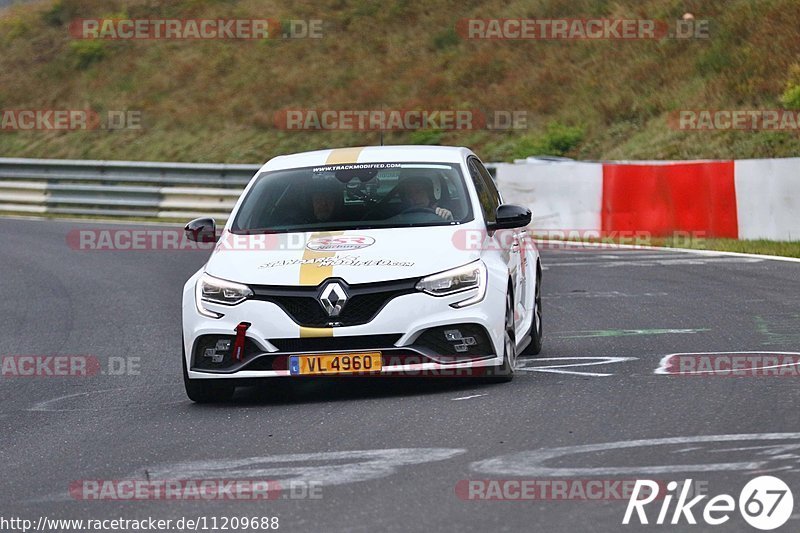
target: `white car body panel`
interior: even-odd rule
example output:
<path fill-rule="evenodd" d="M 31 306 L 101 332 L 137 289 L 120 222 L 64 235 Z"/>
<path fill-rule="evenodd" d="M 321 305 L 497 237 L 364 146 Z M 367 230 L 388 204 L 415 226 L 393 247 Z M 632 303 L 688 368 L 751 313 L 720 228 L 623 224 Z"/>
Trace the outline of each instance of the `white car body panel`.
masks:
<path fill-rule="evenodd" d="M 334 267 L 334 277 L 340 277 L 351 283 L 366 283 L 414 277 L 421 277 L 466 264 L 481 258 L 478 250 L 458 250 L 453 243 L 453 228 L 448 225 L 422 228 L 394 228 L 363 230 L 350 230 L 339 233 L 343 236 L 372 238 L 374 243 L 357 250 L 336 252 L 336 258 L 340 264 Z M 324 236 L 321 232 L 282 234 L 278 245 L 292 249 L 260 250 L 263 239 L 260 235 L 235 236 L 236 243 L 229 238 L 225 242 L 232 243 L 213 254 L 206 266 L 206 272 L 216 277 L 248 284 L 283 285 L 299 285 L 301 262 L 328 258 L 322 253 L 315 253 L 306 247 L 308 241 Z M 347 266 L 348 258 L 360 261 L 391 261 L 395 266 Z M 463 231 L 470 229 L 480 231 L 480 224 L 473 223 L 458 226 Z M 451 253 L 439 253 L 444 249 L 450 249 Z M 245 261 L 240 260 L 243 254 L 248 255 Z"/>
<path fill-rule="evenodd" d="M 355 250 L 327 251 L 310 250 L 306 244 L 329 234 L 320 232 L 272 235 L 267 246 L 262 235 L 230 235 L 231 223 L 256 179 L 251 180 L 233 210 L 217 247 L 205 265 L 186 282 L 183 293 L 183 337 L 188 377 L 192 379 L 227 379 L 289 376 L 289 370 L 243 370 L 227 373 L 192 370 L 192 357 L 195 341 L 200 335 L 231 335 L 240 322 L 250 322 L 246 337 L 267 354 L 278 351 L 269 339 L 295 339 L 319 336 L 343 337 L 369 335 L 401 334 L 395 346 L 409 346 L 426 328 L 474 322 L 485 327 L 494 349 L 492 357 L 461 363 L 422 362 L 418 364 L 384 366 L 381 374 L 495 366 L 503 362 L 505 299 L 509 280 L 514 289 L 517 339 L 523 341 L 533 319 L 535 270 L 539 260 L 538 251 L 524 228 L 499 232 L 488 238 L 488 246 L 468 248 L 459 244 L 458 232 L 486 233 L 486 227 L 467 162 L 474 154 L 465 148 L 414 146 L 393 146 L 324 150 L 274 158 L 262 166 L 257 176 L 264 171 L 338 164 L 394 162 L 434 162 L 459 164 L 470 199 L 475 219 L 463 224 L 406 228 L 389 228 L 339 231 L 337 235 L 364 237 L 371 244 Z M 339 278 L 350 285 L 420 278 L 482 260 L 489 274 L 485 298 L 479 303 L 458 309 L 449 305 L 469 298 L 469 292 L 446 296 L 433 296 L 419 291 L 390 299 L 371 321 L 361 325 L 333 327 L 323 332 L 300 326 L 273 302 L 249 299 L 234 306 L 204 303 L 205 308 L 223 314 L 221 318 L 208 318 L 198 311 L 195 299 L 196 280 L 205 272 L 217 278 L 255 286 L 308 287 L 309 278 L 316 284 L 324 279 Z M 510 250 L 509 232 L 523 243 L 518 249 Z M 317 266 L 321 258 L 325 267 Z M 354 352 L 365 350 L 336 350 Z"/>

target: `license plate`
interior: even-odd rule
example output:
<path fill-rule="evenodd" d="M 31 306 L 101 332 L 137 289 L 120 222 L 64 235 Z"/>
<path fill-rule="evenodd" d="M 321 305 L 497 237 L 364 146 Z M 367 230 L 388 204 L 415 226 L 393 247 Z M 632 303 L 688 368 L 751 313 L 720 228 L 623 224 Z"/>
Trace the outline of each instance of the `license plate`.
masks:
<path fill-rule="evenodd" d="M 342 374 L 354 374 L 380 372 L 382 365 L 381 352 L 371 352 L 369 353 L 359 353 L 312 355 L 291 356 L 289 363 L 290 375 L 319 375 Z"/>

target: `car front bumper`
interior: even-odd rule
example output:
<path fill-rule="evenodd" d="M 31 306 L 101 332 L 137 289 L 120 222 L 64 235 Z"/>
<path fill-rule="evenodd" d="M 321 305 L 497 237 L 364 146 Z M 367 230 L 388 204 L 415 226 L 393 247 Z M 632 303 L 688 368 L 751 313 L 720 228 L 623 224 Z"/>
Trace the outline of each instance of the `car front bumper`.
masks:
<path fill-rule="evenodd" d="M 485 298 L 480 302 L 458 310 L 450 305 L 468 298 L 469 292 L 442 297 L 436 297 L 420 292 L 401 295 L 389 300 L 376 316 L 366 324 L 328 328 L 305 328 L 297 324 L 277 305 L 269 301 L 249 300 L 235 306 L 205 304 L 206 308 L 224 314 L 218 320 L 200 314 L 195 304 L 194 287 L 199 272 L 185 284 L 183 299 L 183 339 L 189 379 L 243 379 L 281 377 L 293 377 L 288 368 L 288 358 L 294 355 L 375 352 L 382 352 L 383 365 L 380 372 L 366 375 L 407 376 L 465 376 L 485 374 L 486 368 L 502 365 L 504 343 L 505 283 L 493 282 L 490 276 Z M 215 369 L 213 364 L 196 362 L 204 356 L 198 344 L 215 337 L 233 339 L 237 325 L 244 322 L 251 324 L 246 332 L 248 350 L 242 360 Z M 443 350 L 438 350 L 427 341 L 443 327 L 470 330 L 465 325 L 482 328 L 486 337 L 479 353 L 457 354 L 448 352 L 447 340 L 441 338 Z"/>

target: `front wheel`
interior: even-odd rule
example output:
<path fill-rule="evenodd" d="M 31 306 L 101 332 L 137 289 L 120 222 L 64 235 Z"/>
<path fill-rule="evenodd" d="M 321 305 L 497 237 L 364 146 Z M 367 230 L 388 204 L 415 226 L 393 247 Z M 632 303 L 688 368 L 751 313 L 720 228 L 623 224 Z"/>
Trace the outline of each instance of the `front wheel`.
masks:
<path fill-rule="evenodd" d="M 515 321 L 514 317 L 513 296 L 509 289 L 506 298 L 506 304 L 504 328 L 504 354 L 502 366 L 494 367 L 490 367 L 487 377 L 488 381 L 494 383 L 501 383 L 513 381 L 516 356 Z"/>
<path fill-rule="evenodd" d="M 182 359 L 184 385 L 186 393 L 190 400 L 197 403 L 220 403 L 227 402 L 231 400 L 235 390 L 235 385 L 230 380 L 210 379 L 193 380 L 189 378 L 188 373 L 184 347 Z"/>
<path fill-rule="evenodd" d="M 530 342 L 522 352 L 523 355 L 538 355 L 541 350 L 543 341 L 542 310 L 541 281 L 542 280 L 541 269 L 537 267 L 536 272 L 535 301 L 534 299 L 534 314 L 529 333 Z"/>

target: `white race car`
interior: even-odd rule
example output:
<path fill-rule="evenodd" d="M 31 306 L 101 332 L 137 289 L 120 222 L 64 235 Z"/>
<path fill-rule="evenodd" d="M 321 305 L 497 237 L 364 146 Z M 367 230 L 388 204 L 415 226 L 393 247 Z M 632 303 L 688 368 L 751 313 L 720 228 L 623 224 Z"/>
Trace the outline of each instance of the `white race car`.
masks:
<path fill-rule="evenodd" d="M 217 243 L 207 263 L 185 283 L 183 295 L 183 370 L 187 396 L 197 402 L 228 401 L 242 379 L 317 376 L 476 376 L 493 381 L 511 381 L 518 353 L 538 354 L 542 343 L 541 298 L 541 266 L 538 250 L 526 230 L 532 215 L 527 208 L 504 203 L 489 172 L 473 152 L 466 148 L 423 146 L 384 146 L 315 151 L 273 158 L 262 167 L 243 192 L 219 235 L 212 218 L 200 218 L 186 225 L 187 239 Z"/>

